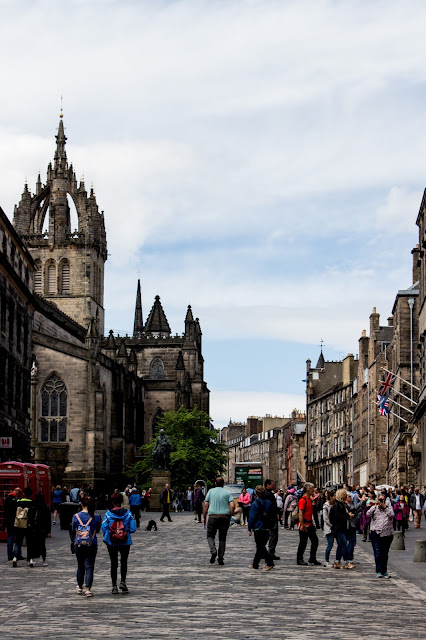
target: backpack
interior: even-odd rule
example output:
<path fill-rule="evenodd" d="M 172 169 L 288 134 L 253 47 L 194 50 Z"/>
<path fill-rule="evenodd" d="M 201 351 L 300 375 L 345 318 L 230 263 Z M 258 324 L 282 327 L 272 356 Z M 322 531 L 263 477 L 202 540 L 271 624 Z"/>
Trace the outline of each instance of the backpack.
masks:
<path fill-rule="evenodd" d="M 114 519 L 111 524 L 109 529 L 110 533 L 110 540 L 112 544 L 117 545 L 126 543 L 128 538 L 128 534 L 124 524 L 123 520 Z"/>
<path fill-rule="evenodd" d="M 93 519 L 92 517 L 88 520 L 86 524 L 83 523 L 78 514 L 74 514 L 79 523 L 76 530 L 76 534 L 74 543 L 78 546 L 91 546 L 94 536 L 91 535 L 90 524 Z"/>
<path fill-rule="evenodd" d="M 291 510 L 291 521 L 297 522 L 299 519 L 299 506 L 298 501 L 297 499 L 294 505 Z"/>
<path fill-rule="evenodd" d="M 18 506 L 16 512 L 14 526 L 17 528 L 27 528 L 28 522 L 28 514 L 29 508 L 27 505 L 26 507 Z"/>

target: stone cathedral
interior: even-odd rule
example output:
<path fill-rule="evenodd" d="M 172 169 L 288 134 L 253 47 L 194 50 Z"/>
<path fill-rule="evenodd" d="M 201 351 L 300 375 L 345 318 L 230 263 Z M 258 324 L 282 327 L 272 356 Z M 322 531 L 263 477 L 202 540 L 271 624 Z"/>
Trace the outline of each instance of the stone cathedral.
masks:
<path fill-rule="evenodd" d="M 201 327 L 198 318 L 194 319 L 191 307 L 187 307 L 183 333 L 173 335 L 158 295 L 144 323 L 140 280 L 137 285 L 133 335 L 120 337 L 111 332 L 104 337 L 104 265 L 108 255 L 104 215 L 98 208 L 93 187 L 88 194 L 83 180 L 78 183 L 73 166 L 67 161 L 65 131 L 61 114 L 53 164 L 48 165 L 46 183 L 38 176 L 35 193 L 31 193 L 26 183 L 19 204 L 15 207 L 13 225 L 34 260 L 34 307 L 32 333 L 32 365 L 30 382 L 31 452 L 33 461 L 49 464 L 56 479 L 67 485 L 89 481 L 107 489 L 123 481 L 124 468 L 138 459 L 140 446 L 151 438 L 157 421 L 163 412 L 196 405 L 209 413 L 209 391 L 204 380 Z M 78 229 L 72 229 L 71 211 L 74 206 L 78 217 Z"/>

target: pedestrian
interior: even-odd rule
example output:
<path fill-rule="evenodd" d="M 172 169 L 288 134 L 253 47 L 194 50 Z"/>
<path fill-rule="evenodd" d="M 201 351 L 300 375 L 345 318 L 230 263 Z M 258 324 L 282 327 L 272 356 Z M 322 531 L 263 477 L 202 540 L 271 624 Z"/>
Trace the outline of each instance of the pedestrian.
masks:
<path fill-rule="evenodd" d="M 71 489 L 70 494 L 70 498 L 71 502 L 76 503 L 78 503 L 78 498 L 80 490 L 80 488 L 76 486 L 75 486 Z"/>
<path fill-rule="evenodd" d="M 266 543 L 268 542 L 271 529 L 276 524 L 273 512 L 273 506 L 271 502 L 265 498 L 265 490 L 264 486 L 260 485 L 255 488 L 256 499 L 250 508 L 248 524 L 248 534 L 251 536 L 253 532 L 257 549 L 252 563 L 249 568 L 255 569 L 259 569 L 259 562 L 263 557 L 266 562 L 263 570 L 268 571 L 274 568 L 274 563 L 273 558 L 266 547 Z"/>
<path fill-rule="evenodd" d="M 194 484 L 194 509 L 196 516 L 197 522 L 201 524 L 201 517 L 203 509 L 204 495 L 201 488 L 199 484 Z"/>
<path fill-rule="evenodd" d="M 348 554 L 348 561 L 353 564 L 354 562 L 354 551 L 356 544 L 356 537 L 360 519 L 361 513 L 366 502 L 366 496 L 360 500 L 356 505 L 353 502 L 353 494 L 348 492 L 347 497 L 345 502 L 349 517 L 347 534 Z"/>
<path fill-rule="evenodd" d="M 277 505 L 279 523 L 282 527 L 283 523 L 283 494 L 282 489 L 278 489 L 275 493 L 275 497 Z"/>
<path fill-rule="evenodd" d="M 93 596 L 92 587 L 94 575 L 94 568 L 98 547 L 97 537 L 96 535 L 100 530 L 100 519 L 98 515 L 95 515 L 95 501 L 87 495 L 83 497 L 81 504 L 81 511 L 73 515 L 71 526 L 72 533 L 75 535 L 74 540 L 74 548 L 77 561 L 77 593 L 81 595 L 83 592 L 83 584 L 85 584 L 85 596 L 89 597 Z"/>
<path fill-rule="evenodd" d="M 421 517 L 424 504 L 425 500 L 425 496 L 419 492 L 419 488 L 415 488 L 410 498 L 410 506 L 413 512 L 415 528 L 420 528 L 421 524 Z"/>
<path fill-rule="evenodd" d="M 224 556 L 226 544 L 226 539 L 231 517 L 234 511 L 234 501 L 230 492 L 224 489 L 224 481 L 223 477 L 216 477 L 215 488 L 209 490 L 204 502 L 203 513 L 204 526 L 208 514 L 207 539 L 211 555 L 210 563 L 214 564 L 217 556 L 219 565 L 224 565 Z M 219 543 L 219 548 L 217 552 L 215 542 L 216 532 L 218 533 Z"/>
<path fill-rule="evenodd" d="M 324 566 L 328 568 L 333 567 L 333 564 L 329 562 L 331 552 L 334 542 L 334 535 L 332 531 L 332 528 L 329 517 L 329 513 L 334 504 L 336 499 L 334 490 L 326 490 L 326 497 L 327 499 L 323 507 L 324 536 L 327 540 L 327 544 L 325 552 L 325 561 Z"/>
<path fill-rule="evenodd" d="M 13 561 L 14 556 L 13 551 L 16 532 L 15 529 L 15 519 L 18 499 L 21 497 L 22 493 L 21 488 L 17 487 L 8 494 L 4 501 L 4 526 L 7 532 L 8 537 L 7 540 L 7 551 L 8 561 Z M 17 559 L 23 559 L 18 557 Z"/>
<path fill-rule="evenodd" d="M 52 496 L 53 516 L 53 525 L 56 525 L 56 520 L 58 511 L 60 507 L 62 500 L 62 490 L 61 485 L 57 485 L 55 490 L 54 491 Z"/>
<path fill-rule="evenodd" d="M 107 510 L 101 526 L 104 538 L 104 542 L 107 546 L 111 564 L 112 594 L 118 594 L 117 582 L 118 566 L 118 557 L 120 554 L 120 571 L 121 581 L 118 588 L 124 593 L 128 593 L 128 588 L 126 583 L 128 559 L 129 554 L 132 543 L 131 535 L 136 529 L 136 523 L 130 512 L 122 507 L 123 496 L 118 491 L 111 495 L 112 508 Z"/>
<path fill-rule="evenodd" d="M 193 499 L 193 492 L 190 486 L 187 488 L 186 495 L 186 510 L 188 511 L 192 511 Z"/>
<path fill-rule="evenodd" d="M 130 510 L 135 520 L 137 529 L 141 528 L 140 527 L 140 512 L 142 500 L 141 501 L 141 496 L 139 492 L 136 487 L 133 487 L 130 494 L 129 499 Z"/>
<path fill-rule="evenodd" d="M 319 489 L 315 486 L 314 491 L 314 492 L 312 496 L 313 510 L 313 519 L 316 527 L 319 531 L 320 527 L 319 519 L 320 505 L 321 495 Z"/>
<path fill-rule="evenodd" d="M 316 533 L 316 529 L 312 522 L 313 516 L 313 510 L 312 497 L 314 490 L 314 485 L 308 482 L 304 484 L 303 494 L 299 501 L 299 543 L 297 553 L 297 565 L 308 565 L 317 566 L 322 564 L 316 558 L 316 553 L 318 546 L 318 538 Z M 303 558 L 307 543 L 309 537 L 311 543 L 309 563 L 305 562 Z"/>
<path fill-rule="evenodd" d="M 46 549 L 46 537 L 50 536 L 51 528 L 51 522 L 50 511 L 46 504 L 45 499 L 43 494 L 37 494 L 28 512 L 28 523 L 27 528 L 28 532 L 27 539 L 27 552 L 30 548 L 30 556 L 32 559 L 41 557 L 43 567 L 47 566 L 46 558 L 47 554 Z"/>
<path fill-rule="evenodd" d="M 393 521 L 394 515 L 393 508 L 386 504 L 384 497 L 380 496 L 376 503 L 367 511 L 370 518 L 370 537 L 372 544 L 374 553 L 376 568 L 376 573 L 378 578 L 391 578 L 387 572 L 387 567 L 389 551 L 393 538 Z"/>
<path fill-rule="evenodd" d="M 398 531 L 402 530 L 404 534 L 408 526 L 409 511 L 409 507 L 403 495 L 399 495 L 399 499 L 393 506 L 394 510 L 396 526 Z"/>
<path fill-rule="evenodd" d="M 251 507 L 251 498 L 245 487 L 243 487 L 242 492 L 238 499 L 238 503 L 242 510 L 243 520 L 243 526 L 247 526 L 248 522 L 249 515 Z"/>
<path fill-rule="evenodd" d="M 254 490 L 251 485 L 251 482 L 249 481 L 246 488 L 248 493 L 250 494 L 251 502 L 252 504 L 255 498 L 254 491 Z"/>
<path fill-rule="evenodd" d="M 25 538 L 27 546 L 27 565 L 34 568 L 34 562 L 31 554 L 32 550 L 28 535 L 28 513 L 32 503 L 31 497 L 32 495 L 32 490 L 30 486 L 23 489 L 23 496 L 18 499 L 16 503 L 16 511 L 14 524 L 15 528 L 15 544 L 12 562 L 13 567 L 17 567 L 18 558 L 21 558 L 21 550 L 24 538 Z"/>
<path fill-rule="evenodd" d="M 354 565 L 349 560 L 348 534 L 349 524 L 349 514 L 346 507 L 346 501 L 348 494 L 345 489 L 339 489 L 336 493 L 336 501 L 329 513 L 329 517 L 333 533 L 337 541 L 336 558 L 334 565 L 334 569 L 355 569 Z M 342 556 L 345 563 L 343 566 L 341 563 Z"/>
<path fill-rule="evenodd" d="M 291 513 L 299 501 L 295 495 L 295 488 L 290 488 L 285 499 L 284 506 L 284 525 L 285 529 L 289 529 L 289 528 L 293 530 L 295 525 L 295 521 L 291 517 Z M 290 524 L 288 523 L 290 518 Z"/>
<path fill-rule="evenodd" d="M 127 510 L 130 510 L 130 499 L 131 485 L 127 485 L 125 489 L 122 493 L 123 500 L 122 507 L 123 508 Z M 114 491 L 115 494 L 118 491 Z"/>
<path fill-rule="evenodd" d="M 265 479 L 265 488 L 264 497 L 272 503 L 272 507 L 271 518 L 275 524 L 271 528 L 269 536 L 268 550 L 274 561 L 275 560 L 280 560 L 280 557 L 276 555 L 276 548 L 278 541 L 278 530 L 279 514 L 277 504 L 275 499 L 274 488 L 274 482 L 270 479 Z"/>
<path fill-rule="evenodd" d="M 162 515 L 159 521 L 163 522 L 165 517 L 167 517 L 169 522 L 172 522 L 170 515 L 170 507 L 172 503 L 172 492 L 170 489 L 169 484 L 166 484 L 164 489 L 160 496 L 160 503 L 163 509 Z"/>

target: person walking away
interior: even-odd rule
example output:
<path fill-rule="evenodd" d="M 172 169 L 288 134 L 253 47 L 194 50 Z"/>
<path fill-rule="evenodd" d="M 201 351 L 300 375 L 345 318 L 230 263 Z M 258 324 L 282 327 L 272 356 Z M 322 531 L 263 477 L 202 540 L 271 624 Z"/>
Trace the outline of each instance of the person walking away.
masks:
<path fill-rule="evenodd" d="M 242 492 L 238 499 L 238 503 L 242 510 L 243 520 L 243 526 L 247 526 L 251 505 L 251 500 L 250 495 L 247 491 L 245 487 L 243 487 Z"/>
<path fill-rule="evenodd" d="M 28 538 L 28 513 L 29 509 L 32 504 L 31 495 L 32 497 L 32 490 L 30 487 L 26 487 L 23 492 L 24 496 L 17 500 L 16 507 L 16 511 L 14 524 L 15 530 L 15 544 L 12 563 L 13 563 L 13 567 L 17 567 L 17 560 L 22 557 L 21 554 L 21 550 L 24 538 L 26 539 L 27 549 L 27 565 L 34 568 L 34 563 L 31 554 L 31 542 Z"/>
<path fill-rule="evenodd" d="M 46 557 L 46 537 L 50 536 L 51 530 L 51 522 L 50 511 L 46 504 L 45 499 L 43 494 L 37 494 L 28 512 L 28 526 L 27 545 L 30 545 L 32 559 L 42 557 L 43 567 L 47 566 Z"/>
<path fill-rule="evenodd" d="M 328 490 L 326 493 L 327 499 L 323 507 L 324 536 L 327 540 L 327 544 L 325 552 L 325 561 L 324 566 L 328 568 L 332 567 L 334 565 L 329 561 L 331 552 L 334 542 L 334 535 L 332 531 L 332 527 L 330 522 L 329 515 L 330 510 L 335 503 L 335 490 Z"/>
<path fill-rule="evenodd" d="M 54 491 L 52 496 L 53 516 L 53 525 L 56 525 L 56 520 L 58 511 L 60 507 L 62 500 L 62 490 L 61 485 L 57 485 L 55 490 Z"/>
<path fill-rule="evenodd" d="M 312 495 L 313 511 L 313 519 L 315 523 L 316 528 L 320 530 L 319 516 L 320 506 L 320 502 L 321 496 L 318 488 L 316 486 L 314 489 L 314 494 Z"/>
<path fill-rule="evenodd" d="M 205 525 L 208 514 L 207 539 L 211 555 L 210 562 L 213 565 L 218 555 L 218 565 L 224 565 L 224 556 L 226 545 L 226 539 L 231 517 L 234 512 L 234 501 L 230 492 L 224 489 L 224 481 L 223 477 L 216 477 L 215 488 L 209 490 L 204 502 L 203 513 L 203 520 Z M 218 533 L 219 543 L 219 548 L 217 552 L 215 542 L 216 532 Z"/>
<path fill-rule="evenodd" d="M 275 499 L 274 490 L 274 482 L 270 479 L 265 479 L 265 491 L 264 493 L 265 499 L 269 500 L 272 504 L 271 519 L 275 522 L 275 526 L 272 527 L 270 531 L 268 549 L 270 554 L 274 560 L 280 560 L 280 557 L 275 554 L 276 548 L 278 541 L 278 517 L 279 517 L 277 504 Z"/>
<path fill-rule="evenodd" d="M 140 512 L 142 500 L 141 501 L 141 496 L 138 490 L 134 487 L 131 491 L 129 499 L 130 510 L 135 520 L 137 529 L 141 528 L 140 527 Z"/>
<path fill-rule="evenodd" d="M 399 495 L 399 499 L 394 505 L 394 510 L 396 526 L 398 531 L 402 530 L 404 534 L 408 527 L 409 507 L 403 495 Z"/>
<path fill-rule="evenodd" d="M 14 556 L 13 552 L 15 537 L 15 519 L 17 507 L 17 502 L 22 494 L 21 488 L 17 487 L 13 491 L 8 494 L 4 501 L 4 526 L 7 532 L 8 537 L 7 540 L 7 551 L 8 561 L 13 561 Z M 17 559 L 23 559 L 18 557 Z"/>
<path fill-rule="evenodd" d="M 265 498 L 265 490 L 264 486 L 260 485 L 255 488 L 256 499 L 250 508 L 248 524 L 248 534 L 251 536 L 253 532 L 257 549 L 252 563 L 249 568 L 255 569 L 259 569 L 259 562 L 263 557 L 266 563 L 263 570 L 268 571 L 274 568 L 274 563 L 273 558 L 266 547 L 266 543 L 268 542 L 271 528 L 275 525 L 273 513 L 273 506 L 271 502 Z"/>
<path fill-rule="evenodd" d="M 130 495 L 131 487 L 129 484 L 122 493 L 123 500 L 122 507 L 123 508 L 129 510 L 130 510 Z"/>
<path fill-rule="evenodd" d="M 316 558 L 316 553 L 318 546 L 318 538 L 316 533 L 316 529 L 312 522 L 313 516 L 313 510 L 312 497 L 314 490 L 314 485 L 308 482 L 304 484 L 303 496 L 299 499 L 299 521 L 298 525 L 299 533 L 299 543 L 297 553 L 297 565 L 310 565 L 317 566 L 322 564 Z M 305 562 L 303 558 L 307 543 L 309 537 L 311 543 L 309 563 Z"/>
<path fill-rule="evenodd" d="M 172 522 L 170 515 L 170 507 L 172 503 L 172 492 L 170 489 L 169 484 L 166 484 L 164 489 L 160 496 L 160 504 L 162 504 L 163 512 L 160 521 L 163 522 L 165 517 L 167 517 L 169 522 Z"/>
<path fill-rule="evenodd" d="M 131 535 L 136 529 L 136 523 L 130 512 L 122 507 L 122 502 L 123 498 L 121 493 L 117 492 L 111 495 L 112 508 L 107 510 L 101 526 L 104 538 L 103 541 L 107 546 L 111 564 L 112 594 L 118 594 L 117 582 L 118 566 L 118 557 L 120 554 L 120 569 L 121 581 L 118 588 L 124 593 L 128 593 L 128 588 L 126 582 L 128 563 L 128 558 L 132 542 Z"/>
<path fill-rule="evenodd" d="M 281 489 L 278 489 L 275 494 L 276 504 L 277 502 L 278 518 L 279 523 L 282 527 L 283 523 L 283 493 Z"/>
<path fill-rule="evenodd" d="M 410 500 L 410 504 L 413 514 L 414 518 L 414 522 L 415 528 L 420 528 L 421 524 L 421 517 L 424 504 L 425 500 L 425 496 L 419 493 L 419 488 L 415 488 L 413 493 L 411 495 Z"/>
<path fill-rule="evenodd" d="M 387 569 L 389 551 L 393 538 L 393 521 L 394 515 L 393 508 L 387 505 L 383 496 L 380 496 L 376 503 L 367 511 L 370 518 L 370 537 L 372 544 L 374 553 L 376 568 L 376 573 L 378 578 L 390 578 Z"/>
<path fill-rule="evenodd" d="M 186 510 L 188 511 L 192 511 L 193 499 L 193 492 L 191 488 L 192 487 L 188 487 L 186 493 Z"/>
<path fill-rule="evenodd" d="M 284 502 L 284 525 L 285 529 L 294 529 L 295 523 L 291 517 L 291 513 L 298 501 L 296 495 L 295 497 L 295 492 L 294 488 L 290 488 Z M 290 527 L 288 522 L 290 516 Z"/>
<path fill-rule="evenodd" d="M 347 491 L 344 489 L 339 489 L 336 493 L 336 501 L 329 513 L 329 517 L 332 528 L 332 531 L 336 538 L 337 543 L 336 556 L 336 560 L 334 564 L 334 569 L 354 569 L 354 565 L 349 562 L 348 534 L 349 522 L 349 515 L 346 507 Z M 341 560 L 342 556 L 345 563 L 342 567 Z"/>
<path fill-rule="evenodd" d="M 95 501 L 87 495 L 83 497 L 81 504 L 81 511 L 73 515 L 71 526 L 72 533 L 75 535 L 74 540 L 74 546 L 77 563 L 77 593 L 81 595 L 83 592 L 83 584 L 85 584 L 85 594 L 87 598 L 93 596 L 92 589 L 94 574 L 94 569 L 98 546 L 97 538 L 96 534 L 100 531 L 100 519 L 98 515 L 95 515 Z"/>
<path fill-rule="evenodd" d="M 196 514 L 198 524 L 201 523 L 201 517 L 203 509 L 204 495 L 201 488 L 198 484 L 194 484 L 194 510 Z"/>

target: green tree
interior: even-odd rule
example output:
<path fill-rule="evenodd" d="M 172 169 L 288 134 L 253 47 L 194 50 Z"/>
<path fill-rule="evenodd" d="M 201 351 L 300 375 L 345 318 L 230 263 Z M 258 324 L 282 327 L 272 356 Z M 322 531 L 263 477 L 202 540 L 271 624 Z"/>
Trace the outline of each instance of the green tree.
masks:
<path fill-rule="evenodd" d="M 126 475 L 130 477 L 138 475 L 140 484 L 149 486 L 152 468 L 152 453 L 160 428 L 164 429 L 170 440 L 172 449 L 170 459 L 170 465 L 173 487 L 180 488 L 192 485 L 195 480 L 200 479 L 213 483 L 215 477 L 223 472 L 226 461 L 226 446 L 219 441 L 219 432 L 206 427 L 211 423 L 210 417 L 196 407 L 190 411 L 182 407 L 176 411 L 166 412 L 158 422 L 152 440 L 141 448 L 143 459 L 127 469 Z"/>

